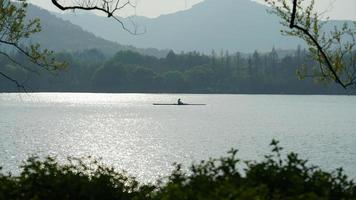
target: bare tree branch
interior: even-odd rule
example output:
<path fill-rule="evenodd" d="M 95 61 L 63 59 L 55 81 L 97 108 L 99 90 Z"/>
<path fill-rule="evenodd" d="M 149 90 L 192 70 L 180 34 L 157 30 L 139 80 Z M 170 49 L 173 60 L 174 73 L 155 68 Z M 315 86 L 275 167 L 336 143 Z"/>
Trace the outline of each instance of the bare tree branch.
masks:
<path fill-rule="evenodd" d="M 24 85 L 20 83 L 16 80 L 12 78 L 6 74 L 0 71 L 0 75 L 10 81 L 14 83 L 18 88 L 23 90 L 24 92 L 28 92 L 27 91 Z"/>
<path fill-rule="evenodd" d="M 0 55 L 3 55 L 4 56 L 13 63 L 17 65 L 18 66 L 19 66 L 28 71 L 37 75 L 39 75 L 38 71 L 36 71 L 28 67 L 27 67 L 21 63 L 20 63 L 13 58 L 9 55 L 7 53 L 3 52 L 0 51 Z"/>
<path fill-rule="evenodd" d="M 134 26 L 134 30 L 131 30 L 125 26 L 125 23 L 117 16 L 115 16 L 115 13 L 124 8 L 128 6 L 130 6 L 134 8 L 137 6 L 132 3 L 131 4 L 131 0 L 126 0 L 126 2 L 124 3 L 120 3 L 123 1 L 119 0 L 98 0 L 102 3 L 99 5 L 98 1 L 94 1 L 86 0 L 78 1 L 74 2 L 74 5 L 66 6 L 61 3 L 60 0 L 51 0 L 53 4 L 54 5 L 58 8 L 63 11 L 68 10 L 89 10 L 94 11 L 94 10 L 102 12 L 106 14 L 108 18 L 112 18 L 115 20 L 119 23 L 120 23 L 123 29 L 131 34 L 137 35 L 145 33 L 145 31 L 142 32 L 138 32 L 138 30 L 137 26 Z"/>

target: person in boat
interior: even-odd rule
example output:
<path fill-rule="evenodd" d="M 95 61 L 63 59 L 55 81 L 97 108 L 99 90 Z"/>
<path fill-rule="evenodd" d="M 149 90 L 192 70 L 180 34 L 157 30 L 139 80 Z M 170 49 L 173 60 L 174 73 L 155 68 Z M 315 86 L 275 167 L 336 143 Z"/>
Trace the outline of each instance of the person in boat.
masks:
<path fill-rule="evenodd" d="M 182 105 L 185 104 L 181 101 L 180 97 L 177 102 L 178 105 Z"/>

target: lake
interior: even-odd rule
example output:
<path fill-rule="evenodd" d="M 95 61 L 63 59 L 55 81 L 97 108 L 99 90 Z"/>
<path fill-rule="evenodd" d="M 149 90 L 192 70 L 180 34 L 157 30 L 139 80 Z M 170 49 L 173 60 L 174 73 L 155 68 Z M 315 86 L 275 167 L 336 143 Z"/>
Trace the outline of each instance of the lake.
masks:
<path fill-rule="evenodd" d="M 233 147 L 239 149 L 239 157 L 246 160 L 262 159 L 264 154 L 269 152 L 269 144 L 273 138 L 278 139 L 286 151 L 294 151 L 327 171 L 342 166 L 350 177 L 356 178 L 356 96 L 290 95 L 218 95 L 164 94 L 102 94 L 80 93 L 44 93 L 10 94 L 2 93 L 0 97 L 0 165 L 7 171 L 16 172 L 20 163 L 30 155 L 53 155 L 62 160 L 68 156 L 88 156 L 101 157 L 104 162 L 123 170 L 143 181 L 154 181 L 157 177 L 167 175 L 172 169 L 172 163 L 176 162 L 188 165 L 199 160 L 222 156 Z M 179 97 L 186 103 L 203 103 L 207 106 L 153 106 L 152 103 L 175 103 Z"/>

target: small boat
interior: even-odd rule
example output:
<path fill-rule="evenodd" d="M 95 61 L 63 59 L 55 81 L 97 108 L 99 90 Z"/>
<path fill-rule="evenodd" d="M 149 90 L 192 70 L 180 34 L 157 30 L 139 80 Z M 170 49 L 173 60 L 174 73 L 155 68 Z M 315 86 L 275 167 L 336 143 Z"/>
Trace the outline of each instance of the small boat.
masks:
<path fill-rule="evenodd" d="M 169 106 L 170 105 L 174 106 L 172 105 L 177 106 L 185 106 L 183 105 L 190 106 L 188 105 L 193 106 L 203 106 L 207 104 L 190 104 L 186 103 L 180 104 L 175 103 L 171 104 L 161 103 L 153 103 L 153 105 L 158 105 L 156 106 L 160 105 L 164 106 L 163 105 Z"/>

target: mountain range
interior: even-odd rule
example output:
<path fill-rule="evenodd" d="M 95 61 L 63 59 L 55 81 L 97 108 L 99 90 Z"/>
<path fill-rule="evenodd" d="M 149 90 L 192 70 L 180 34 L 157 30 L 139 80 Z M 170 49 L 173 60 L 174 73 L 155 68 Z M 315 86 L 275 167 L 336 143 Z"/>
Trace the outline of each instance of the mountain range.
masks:
<path fill-rule="evenodd" d="M 252 53 L 255 49 L 261 52 L 270 51 L 273 47 L 284 50 L 295 49 L 299 45 L 303 46 L 303 42 L 295 38 L 282 36 L 280 32 L 281 26 L 279 22 L 279 18 L 267 12 L 268 7 L 249 0 L 206 0 L 195 5 L 191 9 L 160 16 L 156 18 L 149 18 L 138 16 L 127 18 L 122 18 L 128 29 L 137 26 L 139 32 L 145 30 L 145 34 L 134 35 L 124 30 L 118 22 L 110 18 L 99 16 L 89 12 L 77 12 L 52 13 L 35 6 L 30 6 L 28 10 L 28 18 L 41 18 L 42 31 L 32 38 L 33 42 L 38 42 L 43 46 L 55 50 L 68 50 L 72 51 L 95 48 L 99 49 L 105 53 L 113 54 L 121 50 L 131 50 L 146 55 L 150 55 L 163 58 L 171 48 L 176 52 L 185 51 L 197 51 L 210 54 L 212 50 L 218 51 L 225 50 L 232 52 Z M 336 24 L 340 24 L 345 21 L 333 21 L 328 29 L 332 28 Z"/>
<path fill-rule="evenodd" d="M 154 47 L 161 49 L 172 49 L 176 51 L 191 51 L 196 50 L 201 52 L 210 53 L 212 49 L 219 50 L 223 49 L 231 51 L 250 52 L 255 50 L 268 51 L 273 47 L 284 49 L 295 49 L 298 44 L 303 44 L 302 42 L 290 37 L 281 36 L 280 32 L 281 26 L 277 17 L 266 12 L 268 7 L 249 0 L 206 0 L 198 4 L 194 5 L 191 9 L 161 16 L 156 18 L 149 18 L 137 16 L 129 18 L 142 30 L 146 29 L 146 33 L 139 35 L 133 35 L 122 29 L 121 25 L 114 20 L 110 19 L 86 12 L 80 12 L 59 14 L 58 16 L 80 26 L 84 29 L 108 40 L 114 41 L 124 44 L 142 48 Z M 126 17 L 125 21 L 128 28 L 133 28 L 130 22 Z"/>

